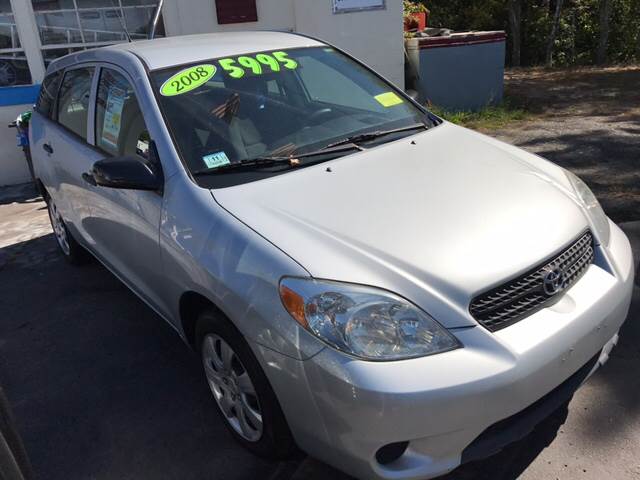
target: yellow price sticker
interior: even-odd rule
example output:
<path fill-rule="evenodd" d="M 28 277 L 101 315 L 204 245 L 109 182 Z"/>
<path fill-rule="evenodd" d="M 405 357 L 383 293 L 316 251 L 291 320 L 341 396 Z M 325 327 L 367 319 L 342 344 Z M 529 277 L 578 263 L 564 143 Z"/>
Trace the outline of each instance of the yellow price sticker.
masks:
<path fill-rule="evenodd" d="M 388 92 L 381 94 L 374 97 L 380 104 L 386 108 L 398 105 L 403 103 L 403 100 L 396 93 L 392 92 Z"/>
<path fill-rule="evenodd" d="M 214 76 L 217 70 L 216 66 L 209 64 L 202 64 L 182 70 L 165 81 L 159 90 L 163 96 L 173 96 L 186 93 L 195 89 L 207 82 L 210 78 Z"/>

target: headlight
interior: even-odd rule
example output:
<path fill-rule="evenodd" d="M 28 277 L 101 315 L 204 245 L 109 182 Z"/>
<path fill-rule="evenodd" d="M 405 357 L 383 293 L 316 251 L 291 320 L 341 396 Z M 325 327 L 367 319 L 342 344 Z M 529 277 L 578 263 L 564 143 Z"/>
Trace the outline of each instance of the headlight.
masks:
<path fill-rule="evenodd" d="M 346 353 L 368 360 L 397 360 L 424 356 L 447 351 L 461 346 L 457 339 L 428 315 L 405 300 L 391 293 L 371 287 L 310 279 L 286 278 L 280 282 L 280 294 L 283 304 L 292 317 L 305 328 L 331 346 Z"/>
<path fill-rule="evenodd" d="M 609 244 L 610 232 L 610 228 L 608 219 L 596 197 L 585 183 L 579 177 L 566 170 L 566 174 L 573 187 L 576 194 L 587 211 L 590 218 L 596 230 L 600 242 L 606 246 Z"/>

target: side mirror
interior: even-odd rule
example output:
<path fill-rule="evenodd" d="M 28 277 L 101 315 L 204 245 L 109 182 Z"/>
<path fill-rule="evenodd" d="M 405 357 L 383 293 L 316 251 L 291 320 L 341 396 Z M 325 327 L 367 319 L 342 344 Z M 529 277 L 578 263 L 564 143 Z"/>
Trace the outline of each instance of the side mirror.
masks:
<path fill-rule="evenodd" d="M 152 191 L 161 191 L 163 187 L 163 181 L 162 176 L 157 174 L 154 170 L 144 159 L 134 156 L 126 156 L 122 157 L 107 158 L 94 163 L 91 173 L 87 175 L 94 180 L 96 185 L 109 188 L 139 190 Z"/>

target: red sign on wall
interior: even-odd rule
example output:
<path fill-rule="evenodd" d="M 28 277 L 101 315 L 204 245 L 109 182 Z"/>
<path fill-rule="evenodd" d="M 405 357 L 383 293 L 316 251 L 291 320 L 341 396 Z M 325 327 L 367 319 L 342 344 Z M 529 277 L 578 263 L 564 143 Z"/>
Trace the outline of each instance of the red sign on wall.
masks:
<path fill-rule="evenodd" d="M 216 7 L 218 24 L 225 24 L 249 22 L 255 22 L 258 20 L 257 13 L 256 0 L 216 0 Z"/>

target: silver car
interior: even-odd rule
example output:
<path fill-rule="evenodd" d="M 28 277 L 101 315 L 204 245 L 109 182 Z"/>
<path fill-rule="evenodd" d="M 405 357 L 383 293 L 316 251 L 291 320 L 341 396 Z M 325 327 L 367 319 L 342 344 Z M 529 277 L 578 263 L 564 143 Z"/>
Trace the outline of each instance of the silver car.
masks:
<path fill-rule="evenodd" d="M 528 433 L 545 416 L 567 402 L 581 383 L 606 361 L 629 310 L 634 270 L 629 241 L 606 216 L 589 188 L 573 174 L 532 154 L 441 120 L 356 59 L 321 41 L 294 34 L 261 32 L 200 35 L 144 41 L 73 53 L 50 64 L 30 127 L 35 170 L 61 251 L 70 262 L 80 263 L 89 251 L 168 322 L 199 353 L 216 406 L 238 442 L 258 454 L 282 459 L 297 448 L 361 479 L 412 479 L 436 477 L 469 461 L 489 456 Z"/>

